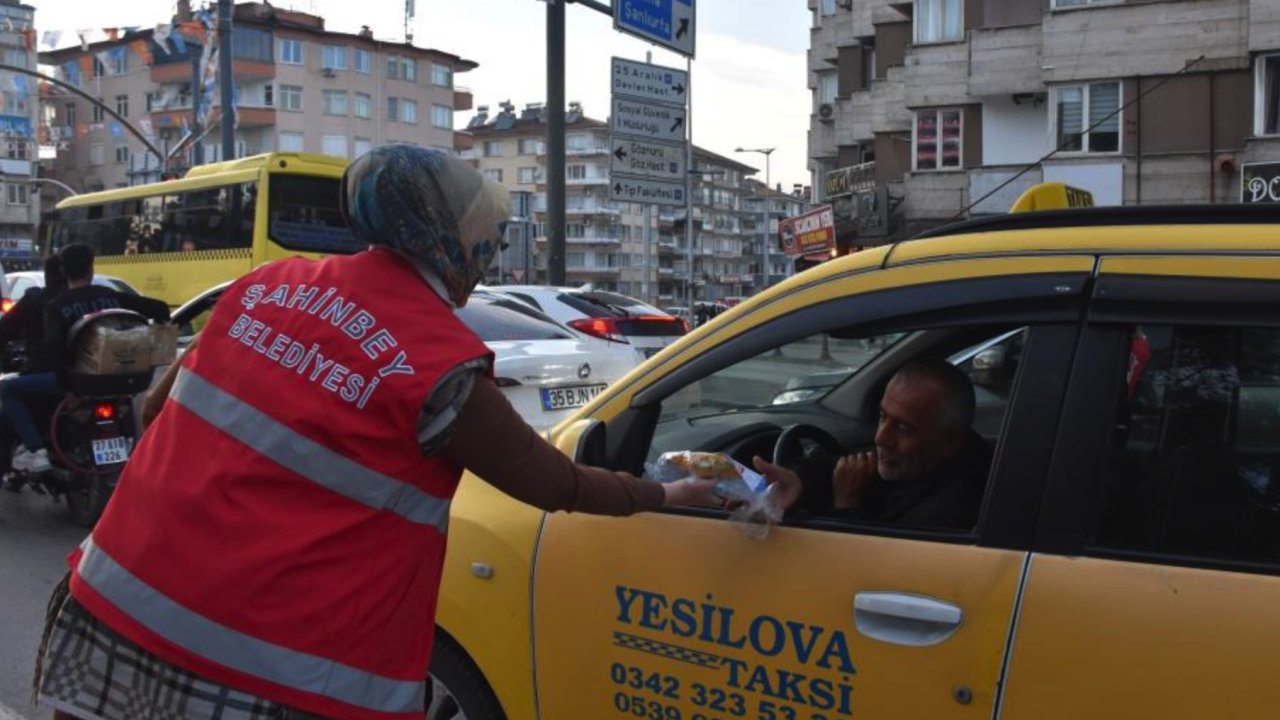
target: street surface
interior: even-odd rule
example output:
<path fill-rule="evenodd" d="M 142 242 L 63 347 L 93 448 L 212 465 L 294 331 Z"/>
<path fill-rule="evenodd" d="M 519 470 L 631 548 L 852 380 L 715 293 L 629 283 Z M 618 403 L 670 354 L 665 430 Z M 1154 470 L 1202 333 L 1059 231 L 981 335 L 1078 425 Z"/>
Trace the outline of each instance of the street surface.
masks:
<path fill-rule="evenodd" d="M 32 670 L 50 593 L 67 569 L 65 557 L 86 535 L 87 531 L 72 524 L 68 519 L 65 504 L 25 489 L 20 495 L 0 490 L 0 613 L 3 617 L 0 621 L 0 720 L 47 718 L 52 714 L 46 709 L 36 709 L 31 703 Z"/>

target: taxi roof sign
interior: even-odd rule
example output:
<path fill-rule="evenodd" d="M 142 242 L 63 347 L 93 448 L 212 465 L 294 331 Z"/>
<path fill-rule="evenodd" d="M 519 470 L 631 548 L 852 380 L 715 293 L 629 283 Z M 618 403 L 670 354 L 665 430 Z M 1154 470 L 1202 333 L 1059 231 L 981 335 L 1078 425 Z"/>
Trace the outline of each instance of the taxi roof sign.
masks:
<path fill-rule="evenodd" d="M 1035 185 L 1027 189 L 1015 202 L 1011 208 L 1010 213 L 1089 207 L 1094 207 L 1093 195 L 1088 191 L 1057 182 L 1048 182 Z"/>

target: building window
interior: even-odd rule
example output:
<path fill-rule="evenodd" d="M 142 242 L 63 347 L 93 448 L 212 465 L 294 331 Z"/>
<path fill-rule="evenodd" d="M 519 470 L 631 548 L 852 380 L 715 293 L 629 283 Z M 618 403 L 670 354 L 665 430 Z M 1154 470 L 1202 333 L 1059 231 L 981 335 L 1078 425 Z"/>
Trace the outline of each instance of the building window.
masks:
<path fill-rule="evenodd" d="M 402 99 L 401 104 L 401 117 L 403 122 L 409 124 L 417 124 L 417 101 L 408 99 Z"/>
<path fill-rule="evenodd" d="M 915 23 L 915 42 L 921 43 L 961 40 L 962 30 L 962 0 L 916 0 L 914 17 Z"/>
<path fill-rule="evenodd" d="M 400 79 L 410 82 L 416 82 L 416 59 L 404 57 L 400 58 Z"/>
<path fill-rule="evenodd" d="M 453 130 L 454 113 L 451 107 L 437 104 L 432 106 L 432 123 L 435 127 Z"/>
<path fill-rule="evenodd" d="M 834 103 L 836 99 L 838 90 L 838 74 L 835 72 L 822 72 L 818 74 L 818 100 L 819 104 L 827 104 Z"/>
<path fill-rule="evenodd" d="M 532 184 L 536 183 L 537 168 L 533 167 L 522 167 L 518 169 L 518 184 Z"/>
<path fill-rule="evenodd" d="M 502 169 L 485 169 L 483 172 L 484 177 L 490 180 L 500 183 L 503 181 L 503 173 Z"/>
<path fill-rule="evenodd" d="M 129 114 L 128 94 L 122 94 L 115 96 L 115 109 L 117 114 L 127 118 Z"/>
<path fill-rule="evenodd" d="M 162 97 L 162 93 L 158 91 L 151 92 L 147 92 L 144 97 L 144 101 L 145 111 L 149 113 L 160 108 Z"/>
<path fill-rule="evenodd" d="M 324 135 L 322 139 L 322 154 L 345 158 L 348 158 L 347 137 L 343 135 Z"/>
<path fill-rule="evenodd" d="M 7 144 L 7 155 L 9 159 L 23 160 L 27 160 L 27 141 L 23 140 L 10 140 Z"/>
<path fill-rule="evenodd" d="M 585 253 L 579 252 L 569 252 L 565 254 L 565 261 L 566 267 L 579 268 L 585 267 Z M 571 237 L 568 231 L 568 227 L 566 227 L 566 237 Z"/>
<path fill-rule="evenodd" d="M 28 204 L 28 186 L 19 182 L 11 182 L 7 184 L 7 197 L 9 205 L 20 205 L 24 206 Z"/>
<path fill-rule="evenodd" d="M 304 152 L 304 137 L 303 133 L 283 132 L 278 135 L 278 150 L 284 152 Z"/>
<path fill-rule="evenodd" d="M 128 164 L 130 152 L 127 146 L 117 146 L 115 149 L 115 163 L 118 165 L 123 165 Z"/>
<path fill-rule="evenodd" d="M 836 14 L 837 10 L 836 0 L 821 0 L 821 14 L 824 16 L 831 16 Z"/>
<path fill-rule="evenodd" d="M 105 115 L 102 105 L 101 106 L 102 99 L 99 97 L 98 102 L 93 104 L 91 110 L 91 123 L 102 123 L 104 119 Z"/>
<path fill-rule="evenodd" d="M 354 100 L 354 113 L 356 117 L 363 118 L 367 118 L 371 117 L 371 96 L 364 93 L 356 93 Z"/>
<path fill-rule="evenodd" d="M 65 121 L 64 124 L 73 128 L 76 124 L 76 107 L 74 103 L 66 103 L 63 107 L 64 112 L 63 115 Z"/>
<path fill-rule="evenodd" d="M 357 137 L 354 141 L 354 157 L 358 158 L 372 151 L 373 146 L 371 139 Z"/>
<path fill-rule="evenodd" d="M 483 157 L 499 157 L 503 155 L 503 142 L 488 140 L 483 142 L 482 147 Z"/>
<path fill-rule="evenodd" d="M 1270 54 L 1257 57 L 1255 69 L 1255 135 L 1273 135 L 1280 134 L 1280 54 Z"/>
<path fill-rule="evenodd" d="M 345 116 L 347 113 L 347 93 L 343 91 L 325 90 L 323 94 L 324 100 L 324 114 L 329 115 L 340 115 Z"/>
<path fill-rule="evenodd" d="M 566 223 L 566 238 L 576 238 L 580 239 L 586 237 L 586 228 L 584 224 L 578 223 Z"/>
<path fill-rule="evenodd" d="M 963 111 L 959 109 L 916 110 L 913 138 L 914 170 L 932 170 L 950 168 L 957 168 L 961 167 Z"/>
<path fill-rule="evenodd" d="M 395 55 L 386 55 L 386 75 L 388 79 L 398 79 L 400 74 L 400 69 L 399 56 Z"/>
<path fill-rule="evenodd" d="M 92 143 L 90 146 L 90 165 L 99 166 L 104 164 L 104 146 L 100 143 Z"/>
<path fill-rule="evenodd" d="M 105 68 L 102 62 L 95 57 L 93 58 L 92 65 L 92 78 L 102 78 L 105 74 Z"/>
<path fill-rule="evenodd" d="M 15 93 L 4 93 L 4 104 L 5 114 L 14 115 L 27 115 L 28 105 L 26 97 Z"/>
<path fill-rule="evenodd" d="M 302 65 L 304 60 L 302 41 L 296 40 L 280 39 L 280 44 L 279 61 L 284 64 Z"/>
<path fill-rule="evenodd" d="M 437 86 L 446 87 L 452 87 L 453 78 L 452 77 L 452 67 L 436 63 L 432 63 L 432 84 Z"/>
<path fill-rule="evenodd" d="M 337 46 L 324 46 L 322 52 L 322 67 L 335 70 L 347 70 L 347 56 L 345 47 Z"/>
<path fill-rule="evenodd" d="M 371 53 L 366 50 L 356 49 L 354 52 L 354 68 L 356 72 L 364 74 L 371 74 L 372 57 Z"/>
<path fill-rule="evenodd" d="M 534 139 L 520 139 L 518 142 L 518 153 L 521 155 L 536 155 L 541 153 L 542 149 L 542 144 L 540 140 Z"/>
<path fill-rule="evenodd" d="M 113 69 L 116 75 L 123 75 L 127 73 L 128 69 L 128 57 L 130 53 L 126 52 L 116 52 L 112 59 Z"/>
<path fill-rule="evenodd" d="M 232 39 L 233 58 L 269 63 L 273 61 L 272 54 L 273 37 L 270 31 L 246 27 L 237 25 L 233 28 Z"/>
<path fill-rule="evenodd" d="M 293 111 L 303 111 L 303 98 L 302 94 L 303 90 L 301 86 L 280 85 L 281 105 L 284 110 Z"/>
<path fill-rule="evenodd" d="M 1053 88 L 1057 99 L 1055 106 L 1057 143 L 1063 152 L 1117 152 L 1120 148 L 1120 113 L 1116 111 L 1120 106 L 1120 83 L 1111 82 L 1071 86 L 1062 86 Z"/>
<path fill-rule="evenodd" d="M 389 122 L 396 122 L 399 117 L 399 105 L 398 98 L 389 96 L 387 99 L 387 105 L 386 120 Z"/>
<path fill-rule="evenodd" d="M 263 87 L 263 102 L 265 107 L 274 107 L 274 87 L 272 83 L 266 83 Z"/>
<path fill-rule="evenodd" d="M 566 179 L 577 180 L 583 180 L 587 178 L 586 166 L 580 164 L 566 165 Z"/>

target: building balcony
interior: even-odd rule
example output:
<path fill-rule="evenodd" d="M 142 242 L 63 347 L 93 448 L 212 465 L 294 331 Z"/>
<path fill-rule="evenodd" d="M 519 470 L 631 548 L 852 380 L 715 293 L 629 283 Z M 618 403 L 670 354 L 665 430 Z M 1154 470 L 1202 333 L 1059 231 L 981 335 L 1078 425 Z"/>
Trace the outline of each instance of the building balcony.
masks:
<path fill-rule="evenodd" d="M 570 275 L 601 276 L 618 277 L 621 273 L 622 268 L 618 267 L 606 267 L 595 266 L 591 267 L 566 267 L 566 273 Z"/>
<path fill-rule="evenodd" d="M 28 160 L 20 160 L 16 159 L 0 158 L 0 173 L 6 176 L 30 176 L 32 173 L 32 162 Z"/>
<path fill-rule="evenodd" d="M 582 245 L 616 246 L 620 246 L 621 242 L 621 238 L 615 235 L 604 233 L 589 233 L 578 237 L 565 237 L 565 244 L 577 246 Z M 547 242 L 547 236 L 539 236 L 534 239 L 536 243 L 543 244 Z"/>
<path fill-rule="evenodd" d="M 474 158 L 474 137 L 468 133 L 454 131 L 454 148 L 466 159 Z"/>
<path fill-rule="evenodd" d="M 935 45 L 916 45 L 908 48 L 904 62 L 905 70 L 904 103 L 906 107 L 934 107 L 970 103 L 973 99 L 968 95 L 969 79 L 968 60 L 969 42 L 955 42 Z"/>
<path fill-rule="evenodd" d="M 193 75 L 192 65 L 188 62 L 154 63 L 149 70 L 152 83 L 160 84 L 176 82 L 191 82 Z M 233 73 L 238 81 L 255 80 L 268 80 L 276 77 L 276 68 L 274 63 L 236 59 L 233 62 Z"/>
<path fill-rule="evenodd" d="M 974 96 L 1008 95 L 1016 93 L 1044 92 L 1045 88 L 1042 80 L 1041 59 L 1042 25 L 988 29 L 975 29 L 970 32 L 971 68 L 968 79 L 969 95 Z"/>
<path fill-rule="evenodd" d="M 456 85 L 453 89 L 453 107 L 455 111 L 468 111 L 473 109 L 474 103 L 474 99 L 472 91 L 468 88 Z"/>

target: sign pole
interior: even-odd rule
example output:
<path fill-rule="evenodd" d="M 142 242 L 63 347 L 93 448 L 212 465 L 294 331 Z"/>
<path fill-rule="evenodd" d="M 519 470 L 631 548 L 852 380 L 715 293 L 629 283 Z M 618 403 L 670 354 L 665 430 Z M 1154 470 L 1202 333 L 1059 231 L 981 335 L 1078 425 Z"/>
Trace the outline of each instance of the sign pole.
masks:
<path fill-rule="evenodd" d="M 652 242 L 652 232 L 651 227 L 653 204 L 645 204 L 644 221 L 645 227 L 643 241 L 644 245 L 643 260 L 642 298 L 647 302 L 653 302 L 650 283 Z M 652 63 L 652 51 L 646 51 L 646 64 Z"/>
<path fill-rule="evenodd" d="M 694 308 L 695 291 L 693 282 L 694 278 L 693 259 L 693 232 L 694 220 L 692 215 L 693 207 L 693 168 L 694 162 L 692 136 L 692 79 L 691 58 L 687 57 L 686 62 L 687 83 L 686 92 L 686 127 L 688 134 L 688 141 L 686 145 L 686 176 L 685 181 L 686 215 L 685 230 L 686 234 L 687 284 L 688 301 L 686 305 L 691 320 L 695 317 Z"/>
<path fill-rule="evenodd" d="M 554 286 L 565 285 L 565 203 L 566 195 L 565 144 L 565 0 L 552 0 L 547 3 L 547 198 L 548 284 Z"/>

